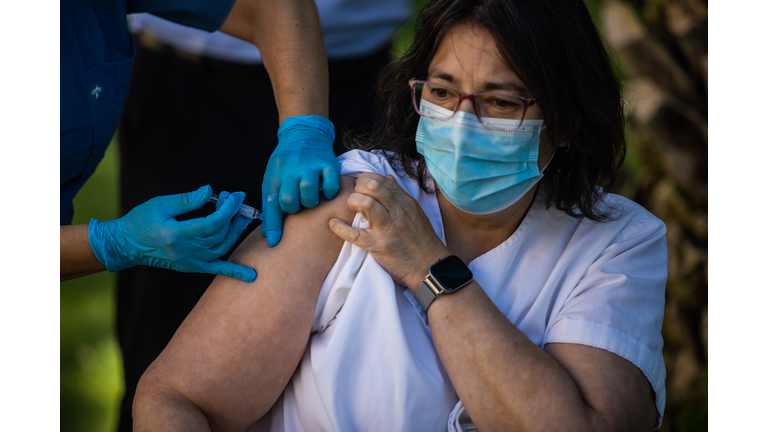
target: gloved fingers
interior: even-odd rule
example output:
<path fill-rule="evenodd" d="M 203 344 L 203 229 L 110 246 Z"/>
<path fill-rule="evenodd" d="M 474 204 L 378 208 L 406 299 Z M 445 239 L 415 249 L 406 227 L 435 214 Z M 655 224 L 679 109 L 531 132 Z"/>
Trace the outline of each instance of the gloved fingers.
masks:
<path fill-rule="evenodd" d="M 233 219 L 230 225 L 230 231 L 239 231 L 241 234 L 245 229 L 254 219 L 249 218 L 244 216 L 238 213 Z"/>
<path fill-rule="evenodd" d="M 199 240 L 201 246 L 207 249 L 210 249 L 222 243 L 226 237 L 230 229 L 231 223 L 230 226 L 223 226 L 213 234 L 206 237 L 201 237 Z M 227 191 L 221 191 L 218 195 L 218 199 L 215 205 L 218 212 L 230 196 L 231 194 Z M 212 260 L 218 258 L 227 251 L 218 254 L 212 253 L 208 256 L 207 260 Z M 233 220 L 237 219 L 241 215 L 236 214 Z"/>
<path fill-rule="evenodd" d="M 264 211 L 265 220 L 262 224 L 262 235 L 266 237 L 270 248 L 278 244 L 282 236 L 283 213 L 279 204 L 278 195 L 271 195 L 266 197 Z"/>
<path fill-rule="evenodd" d="M 269 219 L 270 209 L 270 202 L 274 201 L 271 206 L 277 205 L 279 210 L 279 204 L 277 200 L 279 196 L 280 184 L 278 178 L 274 175 L 266 173 L 262 185 L 262 203 L 264 210 L 263 216 L 265 221 Z M 267 237 L 266 229 L 267 223 L 263 222 L 260 227 L 262 237 Z M 282 211 L 279 216 L 282 218 Z"/>
<path fill-rule="evenodd" d="M 229 226 L 224 225 L 214 233 L 210 235 L 202 237 L 197 237 L 193 240 L 190 240 L 190 244 L 193 244 L 197 246 L 202 250 L 209 250 L 224 242 L 230 229 Z M 217 255 L 205 255 L 208 260 L 217 258 L 224 254 L 227 251 L 225 251 Z"/>
<path fill-rule="evenodd" d="M 244 192 L 236 192 L 229 195 L 220 208 L 206 217 L 177 222 L 173 223 L 178 231 L 179 236 L 188 238 L 195 237 L 207 237 L 212 236 L 222 229 L 226 232 L 228 230 L 230 222 L 237 212 L 245 197 Z M 169 221 L 169 224 L 173 222 Z"/>
<path fill-rule="evenodd" d="M 319 204 L 319 188 L 320 172 L 315 169 L 307 168 L 302 175 L 299 185 L 301 200 L 301 205 L 307 208 L 311 208 Z"/>
<path fill-rule="evenodd" d="M 231 195 L 228 191 L 221 191 L 218 195 L 218 200 L 216 203 L 216 210 L 219 210 L 228 197 Z"/>
<path fill-rule="evenodd" d="M 210 250 L 215 256 L 217 258 L 223 255 L 232 248 L 247 226 L 252 220 L 241 216 L 236 216 L 232 222 L 224 237 L 223 236 L 220 242 L 210 247 Z M 242 223 L 241 220 L 245 220 L 245 223 Z"/>
<path fill-rule="evenodd" d="M 325 167 L 322 171 L 323 183 L 323 192 L 326 199 L 330 200 L 334 198 L 338 192 L 339 188 L 339 184 L 340 170 L 338 160 L 336 164 L 330 164 Z"/>
<path fill-rule="evenodd" d="M 205 263 L 201 263 L 199 267 L 201 272 L 232 277 L 251 283 L 256 279 L 257 275 L 256 270 L 236 264 L 219 260 L 215 260 Z"/>
<path fill-rule="evenodd" d="M 230 226 L 230 230 L 235 229 L 241 232 L 246 228 L 253 219 L 244 216 L 238 213 L 234 217 Z M 231 194 L 226 191 L 222 191 L 219 195 L 219 199 L 216 204 L 217 211 L 221 207 L 225 201 Z"/>
<path fill-rule="evenodd" d="M 299 178 L 291 175 L 288 175 L 283 177 L 280 187 L 279 201 L 281 210 L 286 213 L 297 213 L 300 209 Z"/>
<path fill-rule="evenodd" d="M 210 198 L 212 194 L 212 190 L 210 186 L 206 185 L 193 192 L 157 197 L 160 204 L 159 208 L 165 218 L 173 217 L 179 215 L 195 210 L 203 206 Z"/>

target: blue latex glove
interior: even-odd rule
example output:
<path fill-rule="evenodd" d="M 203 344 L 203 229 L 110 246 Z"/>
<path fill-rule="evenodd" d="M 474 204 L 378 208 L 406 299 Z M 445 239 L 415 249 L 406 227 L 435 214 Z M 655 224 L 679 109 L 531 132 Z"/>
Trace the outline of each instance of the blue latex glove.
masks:
<path fill-rule="evenodd" d="M 237 218 L 233 220 L 245 196 L 243 192 L 227 194 L 229 199 L 217 206 L 217 210 L 208 216 L 179 222 L 173 217 L 202 207 L 210 199 L 212 192 L 210 186 L 203 186 L 195 192 L 156 197 L 136 207 L 120 219 L 102 222 L 92 218 L 89 227 L 89 240 L 96 257 L 112 272 L 138 265 L 142 265 L 170 269 L 188 273 L 206 273 L 230 276 L 250 283 L 256 279 L 256 272 L 250 268 L 219 260 L 232 246 L 250 221 L 246 217 L 247 222 Z"/>
<path fill-rule="evenodd" d="M 246 217 L 239 213 L 236 213 L 232 221 L 230 226 L 230 230 L 242 233 L 248 225 L 253 219 Z M 216 210 L 220 209 L 224 206 L 226 202 L 228 197 L 232 196 L 238 199 L 240 194 L 246 195 L 242 192 L 237 192 L 231 195 L 228 191 L 223 191 L 218 194 L 218 200 L 216 203 Z M 241 204 L 237 204 L 237 208 L 239 208 Z M 240 199 L 240 203 L 242 204 L 243 199 Z"/>
<path fill-rule="evenodd" d="M 335 197 L 339 189 L 340 165 L 333 152 L 333 142 L 335 138 L 334 127 L 330 121 L 320 116 L 294 116 L 283 121 L 278 131 L 279 143 L 269 160 L 262 187 L 262 200 L 265 218 L 261 228 L 261 234 L 266 237 L 270 247 L 278 244 L 282 235 L 283 213 L 295 213 L 302 207 L 315 207 L 319 202 L 319 182 L 322 177 L 324 197 L 329 200 Z"/>

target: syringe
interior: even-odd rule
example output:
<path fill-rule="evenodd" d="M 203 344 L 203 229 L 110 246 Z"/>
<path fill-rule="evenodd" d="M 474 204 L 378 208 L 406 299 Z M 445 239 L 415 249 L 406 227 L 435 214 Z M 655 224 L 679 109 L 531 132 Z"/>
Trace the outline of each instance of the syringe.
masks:
<path fill-rule="evenodd" d="M 250 219 L 258 219 L 263 220 L 263 217 L 260 212 L 256 209 L 248 205 L 242 204 L 240 208 L 238 213 Z M 218 194 L 213 193 L 208 202 L 217 203 L 219 199 Z"/>

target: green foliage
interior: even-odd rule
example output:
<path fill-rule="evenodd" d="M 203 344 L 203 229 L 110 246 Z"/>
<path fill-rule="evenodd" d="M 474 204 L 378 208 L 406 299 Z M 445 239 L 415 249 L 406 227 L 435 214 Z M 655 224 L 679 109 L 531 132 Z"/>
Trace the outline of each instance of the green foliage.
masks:
<path fill-rule="evenodd" d="M 407 49 L 412 45 L 414 30 L 416 16 L 421 9 L 429 3 L 429 0 L 413 0 L 413 8 L 414 12 L 410 19 L 401 25 L 396 31 L 392 38 L 391 59 L 396 60 L 403 56 Z"/>
<path fill-rule="evenodd" d="M 105 272 L 60 283 L 60 301 L 61 323 L 60 331 L 61 413 L 60 425 L 62 431 L 111 431 L 116 428 L 120 402 L 123 392 L 121 355 L 116 340 L 115 313 L 115 275 Z M 97 170 L 75 199 L 75 223 L 88 223 L 91 217 L 101 220 L 118 218 L 118 152 L 114 139 Z M 676 419 L 665 419 L 665 426 L 671 425 L 680 432 L 707 431 L 707 402 L 687 405 Z M 401 57 L 413 41 L 415 14 L 393 35 L 392 60 Z M 636 178 L 641 170 L 641 161 L 631 136 L 627 135 L 628 150 L 622 173 L 627 178 Z M 593 18 L 600 29 L 599 8 L 604 0 L 585 0 Z M 649 1 L 643 11 L 647 19 L 659 17 L 659 1 Z M 416 12 L 426 5 L 429 0 L 413 0 Z M 617 64 L 617 54 L 606 42 L 606 48 Z"/>
<path fill-rule="evenodd" d="M 390 53 L 390 60 L 396 60 L 403 56 L 413 42 L 414 19 L 412 18 L 399 26 L 392 39 L 392 45 Z"/>
<path fill-rule="evenodd" d="M 61 431 L 113 431 L 117 425 L 120 400 L 123 392 L 121 355 L 116 341 L 115 318 L 115 274 L 104 272 L 60 283 L 60 401 L 61 414 L 60 423 Z M 98 168 L 74 200 L 75 209 L 74 224 L 88 223 L 91 217 L 101 220 L 118 218 L 117 149 L 114 139 Z"/>
<path fill-rule="evenodd" d="M 679 432 L 706 432 L 708 429 L 708 408 L 706 403 L 700 405 L 690 406 L 686 407 L 679 415 L 676 420 L 675 430 Z"/>
<path fill-rule="evenodd" d="M 699 400 L 687 403 L 682 410 L 676 419 L 675 426 L 675 430 L 679 432 L 706 432 L 708 429 L 708 400 Z M 700 394 L 706 395 L 708 387 L 708 371 L 704 370 L 698 383 L 700 390 Z"/>

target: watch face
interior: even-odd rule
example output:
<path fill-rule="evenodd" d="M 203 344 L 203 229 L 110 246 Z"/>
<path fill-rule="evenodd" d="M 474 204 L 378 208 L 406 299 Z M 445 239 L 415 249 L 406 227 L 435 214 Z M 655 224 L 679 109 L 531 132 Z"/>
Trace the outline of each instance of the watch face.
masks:
<path fill-rule="evenodd" d="M 430 270 L 432 276 L 436 278 L 447 292 L 461 287 L 471 280 L 473 276 L 471 272 L 463 262 L 457 257 L 452 255 L 440 261 L 432 266 Z"/>

